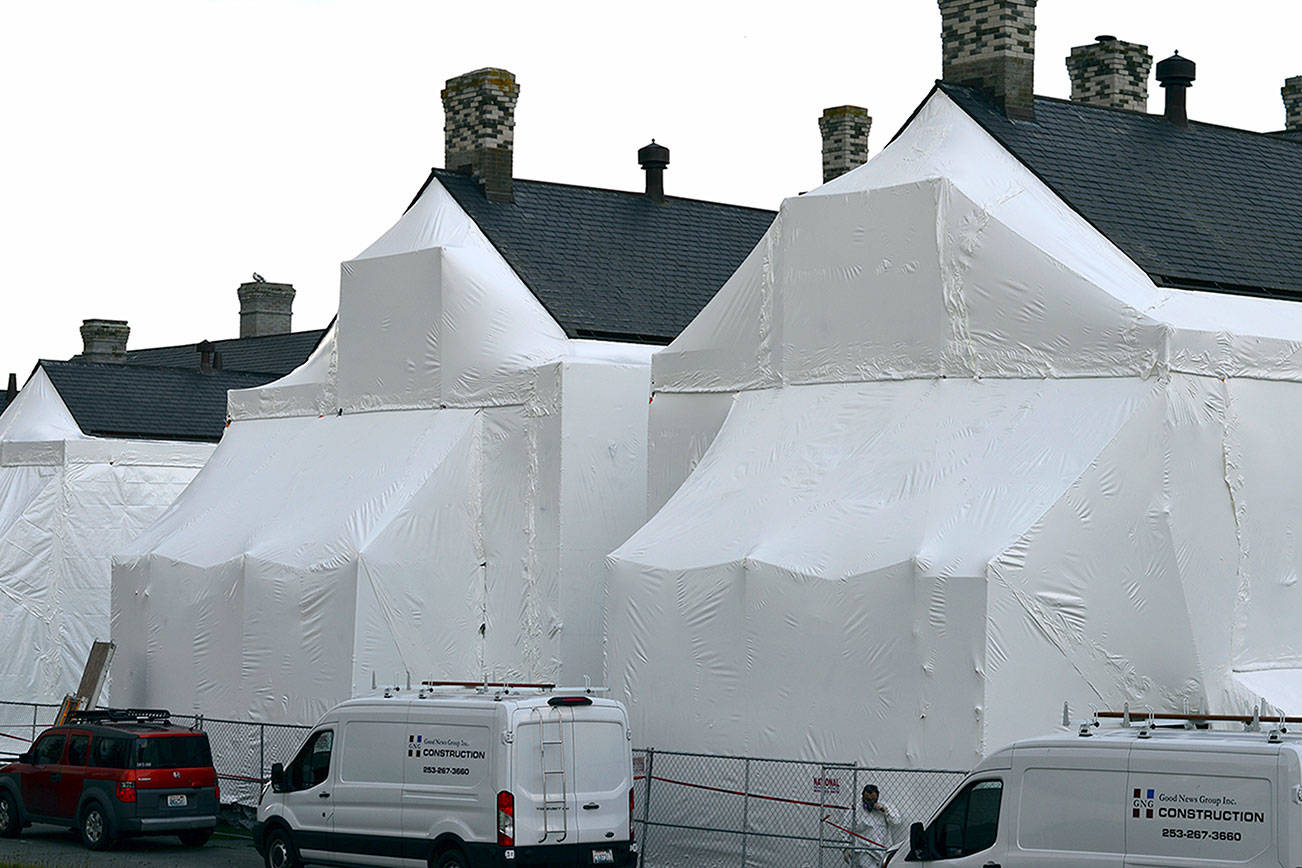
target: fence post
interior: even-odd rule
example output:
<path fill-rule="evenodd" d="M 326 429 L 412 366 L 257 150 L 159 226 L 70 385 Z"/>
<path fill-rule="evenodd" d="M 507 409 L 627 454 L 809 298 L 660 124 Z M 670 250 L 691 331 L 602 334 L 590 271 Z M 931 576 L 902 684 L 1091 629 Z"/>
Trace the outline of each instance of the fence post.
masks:
<path fill-rule="evenodd" d="M 744 762 L 743 792 L 742 833 L 742 868 L 746 867 L 747 861 L 748 826 L 748 811 L 750 780 L 750 757 L 745 757 Z"/>
<path fill-rule="evenodd" d="M 260 753 L 259 772 L 258 776 L 260 787 L 265 777 L 265 772 L 266 768 L 265 761 L 265 724 L 259 723 L 259 745 Z"/>
<path fill-rule="evenodd" d="M 825 815 L 827 787 L 827 771 L 826 764 L 822 764 L 820 768 L 819 779 L 820 802 L 818 810 L 818 856 L 817 863 L 819 868 L 823 868 L 824 856 L 824 824 L 823 819 Z"/>
<path fill-rule="evenodd" d="M 37 731 L 37 725 L 39 705 L 33 703 L 33 713 L 32 730 L 31 743 L 35 742 Z"/>
<path fill-rule="evenodd" d="M 643 827 L 643 837 L 639 853 L 639 868 L 644 868 L 646 862 L 649 834 L 649 800 L 653 773 L 654 755 L 654 748 L 648 747 L 646 750 L 645 783 L 642 815 Z"/>
<path fill-rule="evenodd" d="M 852 786 L 849 794 L 850 804 L 850 829 L 857 829 L 857 814 L 861 800 L 861 793 L 858 781 L 858 767 L 856 763 L 852 776 Z M 848 840 L 853 860 L 857 854 L 856 848 L 862 843 L 851 836 Z"/>

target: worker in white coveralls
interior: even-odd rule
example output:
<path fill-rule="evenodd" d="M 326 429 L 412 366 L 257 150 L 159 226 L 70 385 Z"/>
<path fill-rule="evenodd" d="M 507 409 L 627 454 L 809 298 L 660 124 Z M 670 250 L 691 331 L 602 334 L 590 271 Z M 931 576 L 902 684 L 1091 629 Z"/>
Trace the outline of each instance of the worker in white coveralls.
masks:
<path fill-rule="evenodd" d="M 893 830 L 899 827 L 901 819 L 897 811 L 887 803 L 879 801 L 879 791 L 875 784 L 867 784 L 862 791 L 862 809 L 855 817 L 852 831 L 856 837 L 852 838 L 853 849 L 845 852 L 845 860 L 856 868 L 879 868 L 885 860 L 886 852 L 893 840 Z"/>

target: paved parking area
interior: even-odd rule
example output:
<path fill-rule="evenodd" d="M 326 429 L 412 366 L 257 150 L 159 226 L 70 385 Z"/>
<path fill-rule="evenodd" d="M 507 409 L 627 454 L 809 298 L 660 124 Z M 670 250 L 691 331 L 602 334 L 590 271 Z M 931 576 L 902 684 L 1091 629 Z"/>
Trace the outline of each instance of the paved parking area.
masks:
<path fill-rule="evenodd" d="M 181 846 L 175 837 L 146 837 L 126 839 L 107 852 L 92 852 L 85 849 L 75 833 L 49 826 L 31 826 L 17 839 L 0 838 L 0 864 L 11 863 L 26 866 L 58 866 L 62 868 L 150 868 L 157 866 L 232 866 L 236 868 L 254 868 L 263 864 L 248 838 L 217 834 L 202 848 L 188 848 Z"/>

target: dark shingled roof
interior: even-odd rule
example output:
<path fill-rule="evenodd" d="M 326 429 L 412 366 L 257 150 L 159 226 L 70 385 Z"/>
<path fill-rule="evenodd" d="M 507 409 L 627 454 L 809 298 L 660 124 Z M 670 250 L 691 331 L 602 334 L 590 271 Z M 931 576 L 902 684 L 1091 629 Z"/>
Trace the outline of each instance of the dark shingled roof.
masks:
<path fill-rule="evenodd" d="M 472 177 L 435 168 L 432 173 L 475 222 L 570 337 L 667 344 L 693 319 L 747 256 L 775 218 L 774 211 L 673 197 L 658 206 L 642 194 L 519 179 L 514 179 L 514 203 L 490 203 Z"/>
<path fill-rule="evenodd" d="M 1084 105 L 1056 99 L 1035 97 L 1035 121 L 1011 121 L 975 90 L 942 83 L 937 86 L 1068 203 L 1148 273 L 1157 285 L 1288 298 L 1302 300 L 1302 144 L 1288 137 L 1191 122 L 1187 128 L 1176 127 L 1158 115 Z"/>
<path fill-rule="evenodd" d="M 302 364 L 322 338 L 325 330 L 318 329 L 249 338 L 239 338 L 214 341 L 216 351 L 221 353 L 223 370 L 227 372 L 254 372 L 282 376 Z M 198 341 L 187 344 L 127 351 L 124 364 L 198 369 L 200 356 L 195 349 Z M 73 362 L 82 360 L 79 355 L 72 357 Z"/>
<path fill-rule="evenodd" d="M 42 360 L 39 364 L 44 369 L 83 433 L 96 436 L 214 442 L 220 439 L 225 426 L 227 390 L 255 387 L 269 381 L 266 375 L 222 370 L 204 374 L 200 370 L 124 364 Z"/>

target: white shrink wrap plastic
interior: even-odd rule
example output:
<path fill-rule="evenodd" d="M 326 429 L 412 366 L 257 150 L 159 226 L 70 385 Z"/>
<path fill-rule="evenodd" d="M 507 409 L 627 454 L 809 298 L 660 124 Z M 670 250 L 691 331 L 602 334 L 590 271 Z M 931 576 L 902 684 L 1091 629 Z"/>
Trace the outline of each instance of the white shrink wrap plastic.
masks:
<path fill-rule="evenodd" d="M 1293 526 L 1302 509 L 1302 469 L 1292 448 L 1302 420 L 1302 304 L 1160 288 L 938 90 L 899 137 L 866 165 L 787 203 L 754 253 L 680 337 L 653 359 L 648 522 L 610 556 L 606 623 L 608 676 L 617 696 L 629 702 L 640 741 L 677 749 L 896 765 L 966 768 L 994 746 L 1059 725 L 1064 700 L 1083 716 L 1091 705 L 1240 711 L 1254 701 L 1302 715 L 1302 641 L 1290 627 L 1302 617 L 1301 561 Z"/>
<path fill-rule="evenodd" d="M 232 425 L 210 462 L 169 512 L 114 559 L 113 634 L 119 645 L 113 702 L 149 704 L 264 721 L 310 722 L 330 705 L 372 686 L 427 679 L 604 680 L 600 627 L 605 554 L 646 520 L 646 437 L 651 347 L 570 340 L 436 179 L 391 230 L 342 268 L 339 314 L 335 325 L 306 364 L 274 384 L 230 394 Z"/>
<path fill-rule="evenodd" d="M 77 687 L 93 640 L 110 638 L 110 555 L 162 514 L 212 452 L 212 445 L 98 438 L 84 435 L 43 369 L 38 368 L 0 418 L 0 635 L 4 635 L 0 664 L 0 697 L 13 700 L 56 702 Z M 17 743 L 0 746 L 15 750 Z"/>

